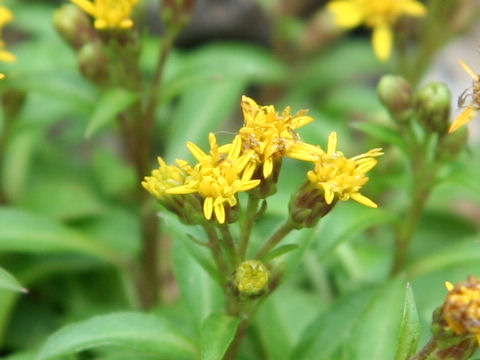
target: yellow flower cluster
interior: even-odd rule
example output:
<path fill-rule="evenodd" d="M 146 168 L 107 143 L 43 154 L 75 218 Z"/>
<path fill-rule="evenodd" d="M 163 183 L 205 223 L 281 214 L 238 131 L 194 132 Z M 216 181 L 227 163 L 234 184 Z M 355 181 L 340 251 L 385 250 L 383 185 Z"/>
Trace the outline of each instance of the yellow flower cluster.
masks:
<path fill-rule="evenodd" d="M 383 154 L 382 149 L 378 148 L 373 149 L 363 154 L 350 158 L 346 158 L 342 152 L 337 150 L 337 135 L 334 131 L 329 135 L 327 150 L 326 152 L 320 147 L 304 143 L 298 143 L 290 149 L 287 155 L 296 159 L 313 162 L 315 167 L 314 170 L 308 172 L 307 175 L 311 183 L 319 189 L 323 191 L 326 203 L 331 204 L 335 197 L 344 201 L 352 199 L 364 205 L 375 208 L 378 206 L 371 200 L 358 192 L 369 179 L 366 175 L 378 162 L 375 158 Z"/>
<path fill-rule="evenodd" d="M 88 0 L 69 0 L 78 6 L 88 14 L 95 18 L 94 27 L 101 30 L 106 29 L 127 29 L 132 27 L 134 23 L 131 19 L 134 6 L 138 3 L 139 0 L 93 0 L 93 2 Z"/>
<path fill-rule="evenodd" d="M 480 345 L 480 280 L 472 276 L 470 276 L 466 282 L 461 282 L 455 286 L 449 282 L 445 284 L 447 288 L 448 292 L 447 298 L 443 307 L 443 316 L 448 325 L 457 335 L 469 333 L 477 337 L 478 341 Z"/>
<path fill-rule="evenodd" d="M 459 60 L 460 63 L 464 69 L 472 78 L 473 82 L 472 86 L 465 91 L 460 97 L 458 103 L 459 107 L 465 107 L 465 108 L 461 113 L 455 120 L 451 125 L 449 129 L 449 134 L 455 131 L 459 128 L 465 125 L 471 121 L 480 109 L 480 79 L 478 74 L 476 73 L 466 64 L 463 61 Z M 470 104 L 466 108 L 464 102 L 466 98 L 470 98 L 471 100 Z"/>
<path fill-rule="evenodd" d="M 358 192 L 369 179 L 364 175 L 378 163 L 374 158 L 382 154 L 381 149 L 374 149 L 366 153 L 349 159 L 345 158 L 341 152 L 336 150 L 337 139 L 335 132 L 330 135 L 327 152 L 323 151 L 320 147 L 304 143 L 295 130 L 314 120 L 303 110 L 292 116 L 288 107 L 279 115 L 273 106 L 259 106 L 250 98 L 243 96 L 241 104 L 244 116 L 244 125 L 230 144 L 219 146 L 214 134 L 209 134 L 210 152 L 206 153 L 196 145 L 190 142 L 186 145 L 198 163 L 192 166 L 186 160 L 177 160 L 177 166 L 169 166 L 159 157 L 160 167 L 152 172 L 151 176 L 146 177 L 142 185 L 163 204 L 168 208 L 174 208 L 178 215 L 183 207 L 174 204 L 179 201 L 175 196 L 190 194 L 196 195 L 202 203 L 204 218 L 210 220 L 215 214 L 216 222 L 223 224 L 228 220 L 228 209 L 237 206 L 237 193 L 252 190 L 270 177 L 284 156 L 313 162 L 316 169 L 307 173 L 308 178 L 318 190 L 323 192 L 326 202 L 330 205 L 336 195 L 341 200 L 353 199 L 367 206 L 376 207 L 375 203 Z"/>
<path fill-rule="evenodd" d="M 353 28 L 363 24 L 369 27 L 373 28 L 373 33 L 372 40 L 375 53 L 379 59 L 383 61 L 389 58 L 391 52 L 393 40 L 393 33 L 392 29 L 394 25 L 401 16 L 406 15 L 420 17 L 426 15 L 426 9 L 423 4 L 415 0 L 332 0 L 328 5 L 329 10 L 334 13 L 338 25 L 343 28 Z"/>
<path fill-rule="evenodd" d="M 6 50 L 6 46 L 3 40 L 2 35 L 3 29 L 7 24 L 13 20 L 13 15 L 11 11 L 7 8 L 1 5 L 1 1 L 0 4 L 0 61 L 9 62 L 14 62 L 16 59 L 15 55 L 14 55 Z"/>

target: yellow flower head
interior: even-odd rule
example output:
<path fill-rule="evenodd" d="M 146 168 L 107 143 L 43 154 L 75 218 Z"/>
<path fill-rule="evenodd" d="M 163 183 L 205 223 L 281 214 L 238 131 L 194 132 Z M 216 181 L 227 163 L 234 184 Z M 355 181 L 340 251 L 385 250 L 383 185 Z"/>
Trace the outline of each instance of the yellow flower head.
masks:
<path fill-rule="evenodd" d="M 13 19 L 13 13 L 7 8 L 3 6 L 1 6 L 1 1 L 0 3 L 0 30 L 8 23 L 12 21 Z"/>
<path fill-rule="evenodd" d="M 243 96 L 241 105 L 244 117 L 244 126 L 239 130 L 239 134 L 243 141 L 245 148 L 253 150 L 256 156 L 256 164 L 263 164 L 263 177 L 268 178 L 272 173 L 275 159 L 284 156 L 289 146 L 299 139 L 295 130 L 313 121 L 312 117 L 306 115 L 305 109 L 292 116 L 290 112 L 290 107 L 285 108 L 281 115 L 277 113 L 272 105 L 268 106 L 260 106 L 251 98 Z"/>
<path fill-rule="evenodd" d="M 167 193 L 168 189 L 179 186 L 184 184 L 185 175 L 184 171 L 176 166 L 168 166 L 161 157 L 158 157 L 159 168 L 152 171 L 151 176 L 147 176 L 142 183 L 143 187 L 163 203 L 168 203 L 171 199 L 171 195 Z"/>
<path fill-rule="evenodd" d="M 450 328 L 458 335 L 466 333 L 469 333 L 476 336 L 480 345 L 480 279 L 470 276 L 467 281 L 459 283 L 455 286 L 449 282 L 446 283 L 448 294 L 442 311 L 444 319 Z"/>
<path fill-rule="evenodd" d="M 363 154 L 347 159 L 342 152 L 337 150 L 337 134 L 333 131 L 329 137 L 328 142 L 327 153 L 319 147 L 304 143 L 298 143 L 293 146 L 289 152 L 288 156 L 301 160 L 314 162 L 315 168 L 307 173 L 308 178 L 312 184 L 321 190 L 323 190 L 326 203 L 331 204 L 335 197 L 344 201 L 351 199 L 370 207 L 376 208 L 377 206 L 373 201 L 359 193 L 360 188 L 370 179 L 365 175 L 378 163 L 375 158 L 383 154 L 382 149 L 378 148 L 373 149 Z"/>
<path fill-rule="evenodd" d="M 400 16 L 407 15 L 419 17 L 426 15 L 426 9 L 423 4 L 415 0 L 331 0 L 328 5 L 328 9 L 335 14 L 337 24 L 341 27 L 346 28 L 352 28 L 362 24 L 374 29 L 372 38 L 374 50 L 378 58 L 383 61 L 389 58 L 391 53 L 393 34 L 392 28 Z"/>
<path fill-rule="evenodd" d="M 225 222 L 226 216 L 225 206 L 234 207 L 237 203 L 236 193 L 243 191 L 247 191 L 257 186 L 261 180 L 251 180 L 254 171 L 254 167 L 247 167 L 253 153 L 248 152 L 241 155 L 242 147 L 242 139 L 237 135 L 232 143 L 224 146 L 218 146 L 215 135 L 210 132 L 209 139 L 211 149 L 209 154 L 204 153 L 197 145 L 190 143 L 186 145 L 198 162 L 194 167 L 190 166 L 185 160 L 177 160 L 178 165 L 188 174 L 183 185 L 165 190 L 169 194 L 182 194 L 197 193 L 204 199 L 203 204 L 203 212 L 206 219 L 210 220 L 214 212 L 217 221 L 222 224 Z"/>
<path fill-rule="evenodd" d="M 461 95 L 458 100 L 458 106 L 465 108 L 459 116 L 455 120 L 451 125 L 448 131 L 450 133 L 454 132 L 459 128 L 471 121 L 476 114 L 480 108 L 480 80 L 479 75 L 474 72 L 470 67 L 461 60 L 458 60 L 466 72 L 472 77 L 473 81 L 472 86 L 464 91 Z M 468 97 L 472 100 L 469 105 L 465 107 L 465 102 Z"/>
<path fill-rule="evenodd" d="M 95 18 L 94 26 L 98 29 L 104 29 L 109 28 L 113 29 L 117 28 L 124 29 L 130 28 L 134 25 L 131 17 L 134 5 L 140 0 L 93 0 L 93 2 L 88 0 L 70 0 L 91 16 Z"/>

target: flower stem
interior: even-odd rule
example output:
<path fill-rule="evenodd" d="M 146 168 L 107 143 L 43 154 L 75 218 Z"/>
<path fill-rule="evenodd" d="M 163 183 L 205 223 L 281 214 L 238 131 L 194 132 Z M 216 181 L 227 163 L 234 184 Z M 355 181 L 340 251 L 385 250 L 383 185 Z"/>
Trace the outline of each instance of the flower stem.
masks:
<path fill-rule="evenodd" d="M 247 254 L 247 250 L 249 241 L 258 209 L 258 205 L 260 200 L 259 198 L 255 196 L 249 195 L 247 207 L 241 229 L 241 233 L 239 249 L 238 253 L 241 260 L 245 260 Z"/>
<path fill-rule="evenodd" d="M 295 229 L 292 222 L 288 218 L 277 230 L 267 241 L 263 246 L 257 253 L 255 257 L 256 259 L 260 259 L 265 255 L 283 239 L 287 235 L 293 230 Z"/>
<path fill-rule="evenodd" d="M 227 293 L 227 284 L 228 268 L 223 254 L 221 249 L 220 240 L 217 231 L 215 227 L 212 223 L 208 222 L 208 223 L 203 224 L 203 228 L 209 240 L 209 247 L 217 267 L 219 274 L 219 278 L 220 284 L 225 293 Z"/>
<path fill-rule="evenodd" d="M 239 255 L 234 241 L 228 224 L 223 224 L 219 226 L 219 228 L 223 239 L 224 247 L 232 263 L 232 271 L 239 263 Z"/>

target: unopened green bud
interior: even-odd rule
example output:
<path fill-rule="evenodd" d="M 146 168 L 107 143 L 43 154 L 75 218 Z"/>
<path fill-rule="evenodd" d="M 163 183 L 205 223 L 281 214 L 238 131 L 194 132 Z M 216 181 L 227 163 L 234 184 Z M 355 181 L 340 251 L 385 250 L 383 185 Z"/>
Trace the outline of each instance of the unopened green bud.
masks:
<path fill-rule="evenodd" d="M 380 80 L 377 87 L 378 96 L 391 113 L 393 118 L 400 123 L 406 123 L 415 115 L 415 94 L 411 86 L 403 77 L 394 75 L 385 75 Z"/>
<path fill-rule="evenodd" d="M 233 276 L 233 283 L 235 292 L 242 298 L 253 298 L 261 295 L 268 289 L 269 277 L 269 271 L 263 263 L 257 260 L 248 260 L 241 263 L 236 269 Z"/>
<path fill-rule="evenodd" d="M 439 159 L 445 162 L 449 162 L 453 160 L 466 148 L 468 141 L 468 127 L 462 127 L 452 133 L 447 134 L 441 137 L 438 145 L 438 149 Z"/>
<path fill-rule="evenodd" d="M 418 100 L 418 109 L 419 121 L 428 129 L 433 132 L 437 132 L 443 134 L 448 130 L 449 124 L 451 94 L 447 86 L 442 83 L 432 83 L 423 87 L 417 94 Z"/>
<path fill-rule="evenodd" d="M 78 6 L 71 4 L 65 4 L 55 11 L 53 17 L 53 23 L 58 32 L 67 43 L 75 49 L 80 49 L 85 44 L 89 42 L 95 41 L 98 37 L 92 26 L 91 22 L 86 13 L 81 10 Z"/>
<path fill-rule="evenodd" d="M 332 203 L 327 204 L 325 200 L 325 196 L 323 192 L 314 186 L 308 181 L 295 193 L 292 196 L 289 203 L 289 208 L 290 220 L 296 229 L 315 226 L 321 218 L 327 214 L 336 204 L 335 198 Z"/>
<path fill-rule="evenodd" d="M 78 52 L 78 61 L 80 69 L 84 76 L 88 79 L 94 83 L 98 85 L 103 85 L 107 84 L 109 80 L 108 59 L 106 55 L 100 42 L 86 43 Z"/>

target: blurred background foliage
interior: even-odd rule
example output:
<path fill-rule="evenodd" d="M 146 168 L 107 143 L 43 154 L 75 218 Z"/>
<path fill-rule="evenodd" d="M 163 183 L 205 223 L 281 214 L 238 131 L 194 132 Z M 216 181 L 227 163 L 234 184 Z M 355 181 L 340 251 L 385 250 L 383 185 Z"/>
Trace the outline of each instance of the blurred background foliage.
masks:
<path fill-rule="evenodd" d="M 168 161 L 190 157 L 184 143 L 191 141 L 206 149 L 208 131 L 215 131 L 221 142 L 242 125 L 239 102 L 243 93 L 255 98 L 258 103 L 309 110 L 315 121 L 300 131 L 303 140 L 326 147 L 328 133 L 337 131 L 344 154 L 351 156 L 374 147 L 384 147 L 385 153 L 364 191 L 381 206 L 372 210 L 353 202 L 342 203 L 315 228 L 291 234 L 284 243 L 298 244 L 300 248 L 285 256 L 286 282 L 260 306 L 240 351 L 240 359 L 391 359 L 395 354 L 405 298 L 405 281 L 410 282 L 421 321 L 421 345 L 428 340 L 432 310 L 443 302 L 446 292 L 443 282 L 464 280 L 468 274 L 479 274 L 480 248 L 480 150 L 477 132 L 471 135 L 468 150 L 443 168 L 417 227 L 404 271 L 396 277 L 390 277 L 394 248 L 394 225 L 407 205 L 412 182 L 408 159 L 402 149 L 407 146 L 377 96 L 376 85 L 383 73 L 399 73 L 415 84 L 423 84 L 435 68 L 443 78 L 454 77 L 463 89 L 471 85 L 467 75 L 451 76 L 452 68 L 438 67 L 438 56 L 473 57 L 472 68 L 479 68 L 477 45 L 479 4 L 475 1 L 427 1 L 431 13 L 425 21 L 400 24 L 414 33 L 406 55 L 396 51 L 389 62 L 379 62 L 372 51 L 369 30 L 360 29 L 347 34 L 337 29 L 323 1 L 241 0 L 198 0 L 192 20 L 180 35 L 166 64 L 156 111 L 151 168 L 155 166 L 153 154 L 162 154 Z M 3 35 L 18 62 L 1 66 L 7 76 L 0 85 L 3 108 L 0 121 L 0 265 L 9 272 L 0 274 L 0 355 L 9 360 L 35 359 L 46 339 L 63 325 L 116 311 L 137 310 L 143 307 L 138 288 L 141 230 L 138 220 L 142 210 L 135 201 L 138 179 L 125 154 L 115 116 L 132 102 L 128 93 L 98 89 L 81 75 L 75 54 L 56 33 L 51 18 L 63 1 L 3 0 L 16 16 Z M 160 301 L 149 310 L 160 318 L 173 337 L 176 329 L 182 339 L 198 339 L 205 318 L 224 307 L 221 292 L 197 260 L 209 262 L 204 252 L 185 235 L 192 232 L 170 215 L 161 212 L 165 240 L 160 251 Z M 289 196 L 305 180 L 306 164 L 286 160 L 277 193 L 270 199 L 266 215 L 256 224 L 252 247 L 257 249 L 270 231 L 286 216 Z M 142 78 L 148 79 L 154 72 L 156 55 L 164 34 L 157 1 L 141 0 L 134 18 L 140 30 Z M 68 359 L 189 359 L 189 353 L 150 355 L 108 346 L 72 355 Z M 444 47 L 470 31 L 474 41 L 463 39 L 465 46 L 445 52 Z M 437 25 L 446 17 L 460 19 L 454 32 Z M 447 8 L 472 9 L 467 15 Z M 106 320 L 106 334 L 116 326 Z M 453 98 L 457 98 L 456 83 L 451 83 Z"/>

